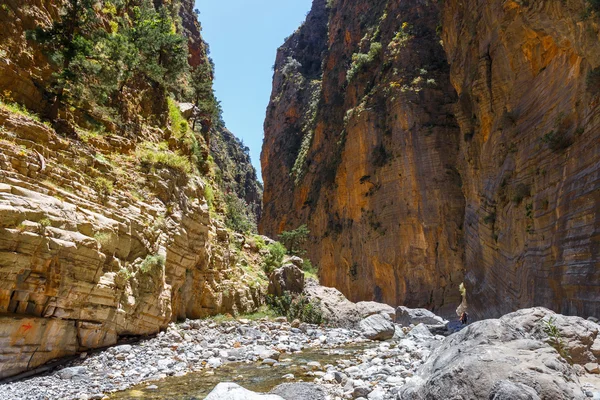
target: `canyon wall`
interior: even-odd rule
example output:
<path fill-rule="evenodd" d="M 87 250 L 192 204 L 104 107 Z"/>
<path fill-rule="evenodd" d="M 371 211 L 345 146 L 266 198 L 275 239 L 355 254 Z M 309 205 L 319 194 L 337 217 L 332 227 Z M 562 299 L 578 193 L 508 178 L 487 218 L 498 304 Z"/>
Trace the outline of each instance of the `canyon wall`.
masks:
<path fill-rule="evenodd" d="M 201 132 L 192 132 L 187 124 L 171 126 L 179 112 L 167 107 L 168 92 L 161 85 L 145 82 L 125 89 L 118 101 L 124 118 L 135 113 L 136 130 L 127 125 L 112 132 L 108 121 L 101 121 L 108 130 L 94 131 L 77 124 L 77 114 L 95 111 L 72 107 L 63 114 L 70 134 L 59 132 L 32 111 L 43 113 L 46 106 L 44 84 L 53 71 L 44 54 L 25 35 L 37 26 L 49 26 L 60 18 L 61 1 L 9 2 L 0 6 L 0 16 L 5 28 L 0 36 L 0 221 L 0 379 L 36 367 L 50 360 L 90 349 L 112 345 L 122 336 L 155 334 L 172 321 L 228 313 L 236 314 L 254 311 L 263 301 L 267 281 L 260 266 L 262 257 L 251 237 L 225 228 L 225 206 L 218 202 L 219 183 L 213 173 L 202 173 L 203 165 L 210 171 L 218 170 L 218 165 L 197 158 L 210 152 Z M 188 38 L 190 68 L 209 62 L 192 1 L 184 1 L 180 10 L 182 35 Z M 260 188 L 248 158 L 229 159 L 236 154 L 245 154 L 239 142 L 223 128 L 212 128 L 208 125 L 201 128 L 210 130 L 218 142 L 223 134 L 230 146 L 218 159 L 224 165 L 237 164 L 239 169 L 247 172 L 242 180 L 231 183 L 233 193 L 238 194 L 238 187 Z M 256 203 L 256 193 L 252 192 L 247 199 Z M 195 153 L 190 142 L 199 148 Z"/>
<path fill-rule="evenodd" d="M 471 311 L 476 317 L 497 316 L 525 306 L 542 305 L 567 314 L 600 315 L 598 233 L 600 222 L 600 150 L 598 14 L 584 0 L 563 2 L 465 1 L 434 2 L 415 0 L 403 2 L 315 1 L 305 23 L 280 48 L 276 59 L 272 98 L 267 111 L 262 159 L 265 190 L 261 232 L 273 236 L 306 223 L 312 233 L 306 250 L 314 263 L 319 264 L 322 283 L 340 288 L 352 300 L 379 300 L 395 305 L 422 306 L 449 316 L 460 301 L 458 285 L 465 281 Z"/>

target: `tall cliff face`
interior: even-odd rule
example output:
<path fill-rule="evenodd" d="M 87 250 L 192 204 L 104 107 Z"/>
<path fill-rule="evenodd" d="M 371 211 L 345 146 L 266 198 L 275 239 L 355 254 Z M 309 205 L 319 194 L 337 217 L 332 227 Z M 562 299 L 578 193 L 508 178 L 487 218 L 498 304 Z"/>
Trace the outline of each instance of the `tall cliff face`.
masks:
<path fill-rule="evenodd" d="M 472 312 L 478 316 L 495 316 L 524 306 L 543 305 L 565 313 L 600 314 L 598 299 L 598 255 L 600 142 L 598 85 L 595 79 L 599 62 L 598 17 L 583 0 L 560 2 L 448 1 L 370 2 L 340 0 L 326 3 L 316 0 L 305 24 L 287 40 L 278 52 L 271 103 L 268 107 L 262 160 L 265 185 L 264 212 L 259 229 L 271 236 L 306 223 L 312 232 L 307 248 L 310 258 L 321 267 L 322 283 L 340 288 L 350 298 L 427 307 L 446 314 L 459 304 L 457 285 L 465 279 Z"/>
<path fill-rule="evenodd" d="M 222 205 L 215 204 L 212 193 L 218 190 L 217 176 L 202 171 L 218 169 L 208 158 L 209 149 L 203 138 L 212 121 L 209 116 L 195 132 L 185 120 L 164 85 L 148 80 L 145 92 L 135 80 L 128 82 L 114 104 L 116 109 L 128 111 L 119 116 L 126 122 L 129 111 L 139 111 L 138 125 L 124 124 L 112 132 L 107 121 L 100 121 L 106 129 L 94 131 L 78 123 L 78 116 L 94 111 L 74 105 L 60 112 L 71 133 L 59 132 L 32 112 L 46 110 L 43 83 L 50 79 L 53 67 L 36 44 L 24 37 L 37 26 L 48 27 L 61 20 L 63 1 L 5 2 L 0 8 L 0 18 L 7 28 L 1 34 L 0 53 L 0 304 L 0 378 L 37 366 L 49 360 L 89 349 L 115 344 L 119 336 L 155 334 L 172 320 L 203 317 L 220 313 L 252 312 L 263 302 L 265 277 L 260 267 L 261 255 L 248 237 L 225 228 Z M 177 11 L 181 17 L 180 34 L 187 36 L 190 68 L 209 63 L 192 2 L 185 0 Z M 219 161 L 231 164 L 230 156 L 244 151 L 229 132 L 230 145 Z M 249 159 L 236 159 L 241 168 L 251 169 Z M 211 90 L 211 76 L 201 83 Z M 182 74 L 177 80 L 184 81 L 191 75 Z M 154 103 L 148 99 L 153 92 L 157 96 Z M 246 177 L 245 186 L 256 175 Z M 199 98 L 208 103 L 212 98 Z"/>
<path fill-rule="evenodd" d="M 456 112 L 463 136 L 459 169 L 465 183 L 463 190 L 467 204 L 465 216 L 466 280 L 474 308 L 481 313 L 499 315 L 528 305 L 543 305 L 566 314 L 600 315 L 599 233 L 600 229 L 600 86 L 594 83 L 592 71 L 600 66 L 599 13 L 591 13 L 587 1 L 531 2 L 491 1 L 444 2 L 443 38 L 451 65 L 451 79 L 459 95 Z"/>
<path fill-rule="evenodd" d="M 439 16 L 436 6 L 427 2 L 406 3 L 380 1 L 368 4 L 357 0 L 334 2 L 329 9 L 324 1 L 316 1 L 305 25 L 296 32 L 279 51 L 276 64 L 273 95 L 267 114 L 262 160 L 265 189 L 262 232 L 273 236 L 306 222 L 311 232 L 311 242 L 308 247 L 309 257 L 320 266 L 322 284 L 340 288 L 351 300 L 375 300 L 411 306 L 424 306 L 448 313 L 459 300 L 458 286 L 463 278 L 462 218 L 465 204 L 461 189 L 461 179 L 456 168 L 461 133 L 450 109 L 456 99 L 450 82 L 445 55 L 436 32 Z"/>
<path fill-rule="evenodd" d="M 249 148 L 242 143 L 235 135 L 225 128 L 218 128 L 213 131 L 210 142 L 211 152 L 216 164 L 219 168 L 218 175 L 221 181 L 221 186 L 225 193 L 229 193 L 234 195 L 245 202 L 251 218 L 255 221 L 260 217 L 262 209 L 262 202 L 263 188 L 257 177 L 256 171 L 251 162 L 249 152 Z"/>

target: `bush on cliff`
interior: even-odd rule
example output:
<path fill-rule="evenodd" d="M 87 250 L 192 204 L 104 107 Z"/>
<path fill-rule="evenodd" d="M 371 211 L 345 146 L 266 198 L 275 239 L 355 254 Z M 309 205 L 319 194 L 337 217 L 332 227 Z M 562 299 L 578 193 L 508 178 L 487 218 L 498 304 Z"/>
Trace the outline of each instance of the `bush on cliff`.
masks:
<path fill-rule="evenodd" d="M 347 81 L 350 82 L 356 75 L 364 70 L 370 64 L 381 54 L 382 50 L 382 44 L 378 42 L 373 42 L 375 43 L 371 43 L 370 48 L 368 53 L 357 53 L 353 54 L 352 59 L 352 63 L 347 73 Z"/>
<path fill-rule="evenodd" d="M 253 233 L 257 231 L 256 223 L 255 222 L 256 218 L 248 208 L 246 202 L 242 199 L 233 194 L 229 194 L 225 196 L 226 209 L 225 222 L 227 227 L 237 232 L 246 233 Z"/>
<path fill-rule="evenodd" d="M 147 81 L 151 84 L 178 93 L 183 93 L 181 76 L 188 72 L 188 54 L 187 39 L 175 29 L 178 25 L 167 6 L 155 7 L 151 0 L 142 0 L 133 6 L 123 1 L 107 2 L 100 11 L 95 0 L 67 0 L 60 10 L 61 17 L 49 29 L 40 28 L 27 32 L 27 38 L 39 44 L 56 71 L 48 85 L 44 83 L 49 101 L 47 117 L 54 121 L 65 106 L 89 109 L 96 105 L 112 108 L 114 114 L 119 107 L 118 98 L 125 88 L 137 80 Z"/>
<path fill-rule="evenodd" d="M 283 261 L 283 259 L 287 251 L 285 247 L 279 242 L 276 242 L 267 246 L 267 253 L 264 257 L 262 267 L 265 273 L 269 274 L 275 269 L 280 267 Z"/>

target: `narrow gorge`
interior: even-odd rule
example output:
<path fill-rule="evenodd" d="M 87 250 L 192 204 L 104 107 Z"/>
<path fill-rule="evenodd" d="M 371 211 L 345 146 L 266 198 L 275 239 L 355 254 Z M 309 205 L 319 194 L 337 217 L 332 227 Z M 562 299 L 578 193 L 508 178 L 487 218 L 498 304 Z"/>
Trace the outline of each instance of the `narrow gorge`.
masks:
<path fill-rule="evenodd" d="M 598 0 L 314 0 L 303 24 L 277 50 L 262 139 L 261 175 L 251 163 L 254 142 L 246 144 L 226 122 L 247 114 L 223 113 L 215 83 L 215 64 L 203 35 L 204 0 L 0 0 L 0 267 L 0 400 L 206 399 L 211 400 L 399 400 L 486 399 L 545 400 L 600 399 L 600 4 Z M 253 11 L 270 19 L 255 21 L 256 31 L 235 39 L 263 54 L 264 44 L 252 39 L 265 27 L 281 29 L 274 5 L 253 4 Z M 232 32 L 243 3 L 231 2 L 219 32 L 224 37 Z M 235 55 L 236 72 L 253 81 L 248 59 Z"/>

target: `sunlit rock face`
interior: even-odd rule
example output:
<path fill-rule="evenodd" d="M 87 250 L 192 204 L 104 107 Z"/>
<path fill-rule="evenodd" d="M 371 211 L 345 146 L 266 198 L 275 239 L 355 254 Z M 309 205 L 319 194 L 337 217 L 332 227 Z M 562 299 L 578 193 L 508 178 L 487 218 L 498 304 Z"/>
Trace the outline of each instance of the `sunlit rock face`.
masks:
<path fill-rule="evenodd" d="M 436 29 L 440 16 L 436 5 L 417 2 L 380 2 L 340 1 L 327 8 L 325 2 L 316 1 L 305 25 L 294 34 L 280 50 L 277 58 L 273 94 L 267 114 L 262 160 L 265 185 L 264 212 L 260 228 L 270 236 L 307 222 L 311 233 L 308 257 L 320 265 L 322 284 L 337 287 L 352 300 L 374 300 L 451 312 L 459 298 L 458 286 L 463 278 L 463 230 L 464 200 L 461 189 L 462 181 L 457 169 L 460 141 L 459 127 L 452 113 L 452 105 L 458 100 L 449 80 L 449 68 Z M 347 75 L 358 52 L 368 59 L 363 63 L 355 61 L 354 75 L 348 83 Z"/>
<path fill-rule="evenodd" d="M 261 232 L 272 236 L 306 223 L 312 232 L 307 255 L 320 266 L 322 283 L 336 287 L 353 300 L 376 300 L 413 307 L 426 307 L 446 316 L 461 302 L 458 286 L 464 279 L 473 317 L 496 316 L 529 305 L 542 305 L 567 314 L 592 315 L 599 313 L 598 256 L 600 141 L 600 85 L 591 71 L 600 66 L 599 14 L 587 11 L 585 1 L 505 2 L 449 1 L 438 4 L 414 0 L 406 2 L 315 1 L 305 24 L 278 50 L 271 102 L 267 111 L 262 159 L 265 191 Z"/>

